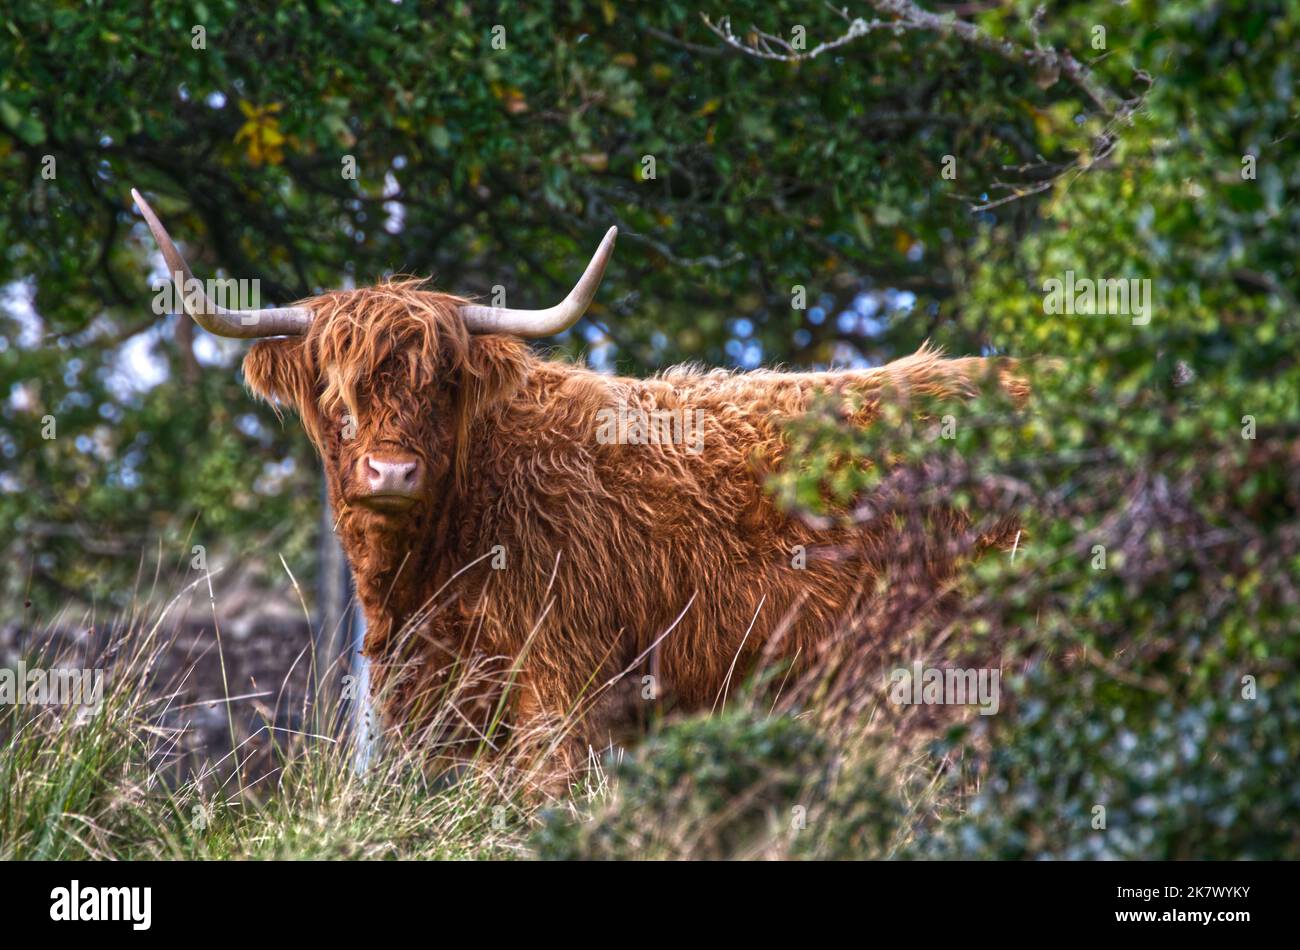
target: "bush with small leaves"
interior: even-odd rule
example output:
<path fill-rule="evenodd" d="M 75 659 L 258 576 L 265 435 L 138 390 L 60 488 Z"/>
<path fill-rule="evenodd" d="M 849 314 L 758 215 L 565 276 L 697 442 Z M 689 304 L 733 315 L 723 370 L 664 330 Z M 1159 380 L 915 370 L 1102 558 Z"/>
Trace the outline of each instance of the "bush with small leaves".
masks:
<path fill-rule="evenodd" d="M 823 783 L 827 748 L 812 724 L 791 716 L 770 716 L 739 708 L 714 716 L 685 719 L 667 726 L 628 757 L 608 764 L 614 785 L 612 795 L 584 820 L 560 811 L 548 812 L 534 842 L 540 856 L 549 859 L 700 858 L 738 857 L 762 847 L 788 827 L 792 809 Z"/>
<path fill-rule="evenodd" d="M 1162 697 L 1139 712 L 1101 696 L 1116 685 L 1100 673 L 1062 678 L 1042 669 L 1017 686 L 1027 697 L 1016 715 L 990 732 L 992 748 L 980 788 L 962 819 L 938 825 L 917 839 L 908 856 L 977 859 L 1275 860 L 1300 858 L 1300 696 L 1293 687 L 1263 690 L 1253 699 L 1245 699 L 1230 685 L 1191 703 Z"/>

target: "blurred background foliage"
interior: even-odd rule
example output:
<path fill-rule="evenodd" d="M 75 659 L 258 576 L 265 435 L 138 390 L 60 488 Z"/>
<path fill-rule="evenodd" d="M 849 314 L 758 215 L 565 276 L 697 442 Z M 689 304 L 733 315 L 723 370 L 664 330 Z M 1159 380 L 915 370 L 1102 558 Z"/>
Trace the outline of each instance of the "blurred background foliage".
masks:
<path fill-rule="evenodd" d="M 265 304 L 395 272 L 432 275 L 440 288 L 484 296 L 500 284 L 512 305 L 543 305 L 564 292 L 607 225 L 623 229 L 618 251 L 592 313 L 555 345 L 602 368 L 639 373 L 689 358 L 717 365 L 870 365 L 911 352 L 926 338 L 954 353 L 1009 353 L 1035 376 L 1034 410 L 1013 427 L 978 424 L 1005 409 L 980 400 L 959 413 L 954 439 L 922 439 L 906 424 L 835 436 L 831 452 L 946 466 L 953 503 L 968 506 L 993 479 L 1024 522 L 1017 558 L 986 558 L 958 624 L 972 650 L 995 645 L 1017 676 L 1005 713 L 953 737 L 984 779 L 967 816 L 999 815 L 992 837 L 934 836 L 933 853 L 998 856 L 1297 857 L 1296 842 L 1296 722 L 1300 543 L 1300 370 L 1297 361 L 1300 160 L 1296 63 L 1300 10 L 1286 2 L 1067 2 L 1050 5 L 1034 36 L 1032 2 L 934 4 L 996 37 L 1070 50 L 1120 97 L 1150 92 L 1104 148 L 1102 120 L 1075 84 L 973 48 L 951 32 L 875 31 L 805 63 L 768 62 L 726 47 L 690 4 L 544 3 L 495 10 L 483 5 L 284 3 L 269 11 L 220 1 L 119 6 L 13 0 L 0 15 L 0 522 L 6 614 L 124 594 L 141 550 L 192 536 L 231 545 L 278 525 L 290 564 L 310 564 L 319 478 L 305 438 L 241 391 L 240 347 L 149 310 L 159 262 L 127 195 L 133 185 L 151 197 L 200 275 L 260 279 Z M 1150 323 L 1119 315 L 1045 313 L 1043 281 L 1075 275 L 1151 281 Z M 802 24 L 810 45 L 845 33 L 846 21 L 819 4 L 737 2 L 705 13 L 781 35 Z M 1094 804 L 1125 820 L 1158 816 L 1163 832 L 1088 842 Z M 788 499 L 817 497 L 805 468 L 774 487 Z M 1019 171 L 1045 186 L 990 209 Z M 554 829 L 550 847 L 572 856 L 582 843 Z M 45 415 L 56 417 L 58 438 L 41 438 Z M 781 761 L 798 761 L 780 732 Z"/>

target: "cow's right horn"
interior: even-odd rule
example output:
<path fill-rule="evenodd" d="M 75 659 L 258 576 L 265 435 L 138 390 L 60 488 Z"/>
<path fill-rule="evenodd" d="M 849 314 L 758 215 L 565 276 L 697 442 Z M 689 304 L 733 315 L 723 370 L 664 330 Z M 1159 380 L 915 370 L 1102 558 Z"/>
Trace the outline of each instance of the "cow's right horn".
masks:
<path fill-rule="evenodd" d="M 192 319 L 202 327 L 215 335 L 233 338 L 253 338 L 305 334 L 313 316 L 309 308 L 287 307 L 248 310 L 230 310 L 213 302 L 195 279 L 189 267 L 150 206 L 136 190 L 132 188 L 131 195 L 144 217 L 164 257 L 170 277 L 176 285 L 183 307 Z"/>
<path fill-rule="evenodd" d="M 612 253 L 617 234 L 617 227 L 610 227 L 581 278 L 569 294 L 560 304 L 545 310 L 522 310 L 476 305 L 463 305 L 459 311 L 469 331 L 478 334 L 497 333 L 529 338 L 546 337 L 565 330 L 578 321 L 591 303 Z"/>

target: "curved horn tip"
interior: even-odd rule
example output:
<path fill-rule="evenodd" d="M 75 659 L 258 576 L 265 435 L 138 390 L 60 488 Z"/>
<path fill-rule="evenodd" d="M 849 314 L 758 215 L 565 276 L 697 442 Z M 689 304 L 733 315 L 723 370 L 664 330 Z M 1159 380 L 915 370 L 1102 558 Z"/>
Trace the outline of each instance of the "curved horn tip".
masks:
<path fill-rule="evenodd" d="M 148 215 L 153 213 L 152 208 L 137 189 L 131 187 L 130 194 L 135 204 L 144 215 Z"/>

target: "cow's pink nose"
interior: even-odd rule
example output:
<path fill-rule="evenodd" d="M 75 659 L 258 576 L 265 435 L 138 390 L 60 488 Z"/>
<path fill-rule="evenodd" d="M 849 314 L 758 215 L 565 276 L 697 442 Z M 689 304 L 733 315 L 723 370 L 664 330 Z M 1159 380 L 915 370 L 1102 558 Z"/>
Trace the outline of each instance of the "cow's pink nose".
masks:
<path fill-rule="evenodd" d="M 417 459 L 405 458 L 383 458 L 371 455 L 364 457 L 362 465 L 364 479 L 372 494 L 397 495 L 414 495 L 420 488 L 420 464 Z"/>

